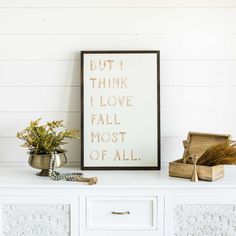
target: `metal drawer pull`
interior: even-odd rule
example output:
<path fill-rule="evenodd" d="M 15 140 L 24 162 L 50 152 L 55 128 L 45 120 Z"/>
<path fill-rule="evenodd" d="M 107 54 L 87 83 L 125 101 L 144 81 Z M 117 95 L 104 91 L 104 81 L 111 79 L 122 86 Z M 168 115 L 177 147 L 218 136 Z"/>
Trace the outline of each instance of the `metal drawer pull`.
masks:
<path fill-rule="evenodd" d="M 123 212 L 117 212 L 113 211 L 112 214 L 117 215 L 127 215 L 131 213 L 129 211 Z"/>

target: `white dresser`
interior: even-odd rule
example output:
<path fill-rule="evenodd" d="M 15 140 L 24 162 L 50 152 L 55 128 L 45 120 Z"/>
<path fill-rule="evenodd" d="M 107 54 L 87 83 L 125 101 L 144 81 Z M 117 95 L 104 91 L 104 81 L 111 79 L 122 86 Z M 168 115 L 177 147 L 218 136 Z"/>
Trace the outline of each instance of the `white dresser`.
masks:
<path fill-rule="evenodd" d="M 161 171 L 87 171 L 83 173 L 87 176 L 97 176 L 99 180 L 98 185 L 90 186 L 81 183 L 67 182 L 55 182 L 46 177 L 35 176 L 35 170 L 30 168 L 0 168 L 0 200 L 1 208 L 0 235 L 9 236 L 107 236 L 165 236 L 169 235 L 178 236 L 236 236 L 236 167 L 227 167 L 225 177 L 213 183 L 203 182 L 193 183 L 186 179 L 168 177 L 168 169 L 164 166 Z M 72 169 L 66 169 L 62 171 L 75 171 Z"/>

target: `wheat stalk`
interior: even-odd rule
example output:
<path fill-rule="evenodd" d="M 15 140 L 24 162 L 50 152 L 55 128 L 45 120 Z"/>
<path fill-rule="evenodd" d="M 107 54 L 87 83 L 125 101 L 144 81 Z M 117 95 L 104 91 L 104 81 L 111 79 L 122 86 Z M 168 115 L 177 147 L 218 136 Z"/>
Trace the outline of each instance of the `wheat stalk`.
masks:
<path fill-rule="evenodd" d="M 220 144 L 215 145 L 207 149 L 201 156 L 198 160 L 197 163 L 198 165 L 202 165 L 211 166 L 223 164 L 229 165 L 236 164 L 236 141 L 227 141 L 227 142 Z"/>

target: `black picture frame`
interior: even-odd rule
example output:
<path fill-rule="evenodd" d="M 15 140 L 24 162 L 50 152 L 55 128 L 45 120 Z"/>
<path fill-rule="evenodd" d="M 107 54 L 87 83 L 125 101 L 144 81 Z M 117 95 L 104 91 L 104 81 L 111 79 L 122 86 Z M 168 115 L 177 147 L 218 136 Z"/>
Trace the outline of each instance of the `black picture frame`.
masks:
<path fill-rule="evenodd" d="M 81 51 L 81 102 L 81 158 L 81 169 L 84 170 L 161 170 L 161 148 L 160 135 L 161 137 L 160 130 L 160 74 L 160 51 L 156 50 L 106 50 L 104 51 Z M 86 166 L 85 162 L 85 158 L 84 151 L 86 149 L 85 144 L 84 130 L 85 126 L 85 119 L 88 118 L 84 111 L 85 106 L 84 105 L 84 98 L 86 91 L 84 91 L 85 75 L 84 77 L 85 70 L 84 66 L 85 60 L 85 55 L 91 55 L 93 54 L 97 55 L 100 54 L 108 54 L 106 55 L 115 54 L 154 54 L 156 57 L 156 98 L 157 112 L 156 117 L 157 115 L 156 128 L 157 126 L 156 133 L 156 154 L 157 152 L 156 161 L 157 165 L 153 166 L 152 165 L 138 166 L 105 166 L 107 165 L 101 166 Z M 149 94 L 145 94 L 146 91 L 142 91 L 144 96 Z"/>

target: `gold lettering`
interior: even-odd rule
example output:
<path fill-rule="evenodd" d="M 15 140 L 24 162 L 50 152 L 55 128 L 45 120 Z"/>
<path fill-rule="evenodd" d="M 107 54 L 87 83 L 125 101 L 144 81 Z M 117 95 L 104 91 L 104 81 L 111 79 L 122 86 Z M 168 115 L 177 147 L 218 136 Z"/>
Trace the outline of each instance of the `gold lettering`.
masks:
<path fill-rule="evenodd" d="M 91 117 L 91 124 L 93 125 L 96 119 L 96 114 L 92 114 Z"/>
<path fill-rule="evenodd" d="M 111 141 L 114 143 L 118 142 L 118 133 L 113 133 L 112 136 Z"/>
<path fill-rule="evenodd" d="M 102 115 L 100 114 L 98 119 L 98 123 L 104 125 L 104 120 Z"/>
<path fill-rule="evenodd" d="M 90 135 L 91 144 L 92 143 L 107 143 L 111 142 L 113 143 L 122 142 L 122 144 L 125 140 L 126 133 L 125 131 L 115 132 L 101 132 L 103 133 L 98 132 L 94 132 L 92 131 Z"/>
<path fill-rule="evenodd" d="M 112 96 L 108 98 L 107 103 L 109 106 L 115 106 L 117 103 L 117 98 L 114 96 Z"/>
<path fill-rule="evenodd" d="M 101 160 L 104 161 L 104 159 L 107 153 L 107 150 L 102 150 L 102 155 Z"/>
<path fill-rule="evenodd" d="M 110 71 L 112 68 L 112 63 L 115 61 L 111 60 L 107 60 L 109 69 Z"/>
<path fill-rule="evenodd" d="M 99 159 L 103 161 L 104 161 L 105 157 L 107 154 L 107 150 L 102 150 L 101 153 L 98 151 L 95 150 L 91 152 L 90 155 L 90 159 L 93 160 L 99 160 Z"/>
<path fill-rule="evenodd" d="M 129 157 L 126 158 L 126 153 L 124 149 L 123 151 L 123 160 L 125 161 L 129 161 Z"/>
<path fill-rule="evenodd" d="M 111 139 L 111 134 L 109 132 L 106 132 L 102 133 L 101 137 L 101 141 L 104 143 L 106 143 L 110 141 Z"/>
<path fill-rule="evenodd" d="M 92 82 L 92 88 L 94 89 L 95 88 L 95 84 L 96 78 L 90 78 L 90 79 Z"/>
<path fill-rule="evenodd" d="M 110 106 L 112 107 L 116 106 L 125 107 L 132 106 L 132 96 L 112 96 L 105 98 L 101 96 L 100 95 L 99 101 L 99 105 L 102 107 Z"/>
<path fill-rule="evenodd" d="M 99 79 L 98 82 L 98 88 L 106 88 L 106 80 L 104 77 L 103 79 Z"/>
<path fill-rule="evenodd" d="M 98 78 L 92 77 L 88 79 L 90 79 L 92 83 L 92 88 L 95 89 L 95 88 L 100 89 L 124 89 L 128 88 L 127 81 L 127 77 L 122 78 L 118 77 L 110 78 Z"/>
<path fill-rule="evenodd" d="M 98 151 L 92 151 L 90 154 L 90 159 L 93 160 L 98 160 L 99 159 L 99 155 Z"/>
<path fill-rule="evenodd" d="M 134 156 L 134 152 L 132 148 L 131 152 L 131 156 L 130 154 L 131 160 L 131 161 L 135 161 L 138 160 L 138 158 Z M 140 160 L 141 159 L 139 159 L 139 160 Z"/>
<path fill-rule="evenodd" d="M 117 161 L 117 160 L 120 161 L 121 159 L 121 158 L 118 150 L 116 150 L 114 159 L 112 160 Z"/>
<path fill-rule="evenodd" d="M 131 150 L 130 151 L 130 155 L 129 155 L 127 150 L 117 150 L 115 151 L 115 155 L 113 160 L 118 161 L 135 161 L 140 160 L 140 158 L 135 157 L 133 149 Z"/>
<path fill-rule="evenodd" d="M 127 96 L 127 106 L 132 106 L 132 96 Z"/>
<path fill-rule="evenodd" d="M 107 114 L 92 114 L 91 117 L 91 124 L 94 125 L 116 125 L 120 124 L 120 121 L 118 120 L 118 116 L 115 112 L 115 114 L 111 114 L 105 113 Z"/>
<path fill-rule="evenodd" d="M 103 102 L 103 98 L 104 97 L 100 96 L 100 106 L 103 107 L 107 105 L 104 103 Z"/>
<path fill-rule="evenodd" d="M 124 140 L 126 133 L 125 131 L 121 131 L 120 133 L 121 135 L 121 142 L 124 142 Z"/>
<path fill-rule="evenodd" d="M 106 62 L 104 59 L 102 63 L 102 60 L 99 60 L 99 68 L 100 70 L 104 70 L 106 67 Z M 103 64 L 103 65 L 102 66 L 102 64 Z"/>
<path fill-rule="evenodd" d="M 94 143 L 95 141 L 96 138 L 98 143 L 100 142 L 100 134 L 99 133 L 91 132 L 91 142 Z"/>
<path fill-rule="evenodd" d="M 127 88 L 127 78 L 121 78 L 121 83 L 120 87 L 123 88 Z"/>
<path fill-rule="evenodd" d="M 126 157 L 126 155 L 125 150 L 116 150 L 114 159 L 112 160 L 118 161 L 116 160 L 122 161 L 120 160 L 125 161 L 129 161 L 129 157 Z"/>
<path fill-rule="evenodd" d="M 92 60 L 90 60 L 90 70 L 92 71 L 97 69 L 96 62 Z"/>
<path fill-rule="evenodd" d="M 120 86 L 120 79 L 118 78 L 113 78 L 113 88 L 119 88 Z"/>
<path fill-rule="evenodd" d="M 90 60 L 90 69 L 91 71 L 99 69 L 100 70 L 107 70 L 111 71 L 114 67 L 114 63 L 118 70 L 120 66 L 120 69 L 122 72 L 123 68 L 123 62 L 122 60 L 114 62 L 114 60 L 109 59 L 105 60 Z"/>

